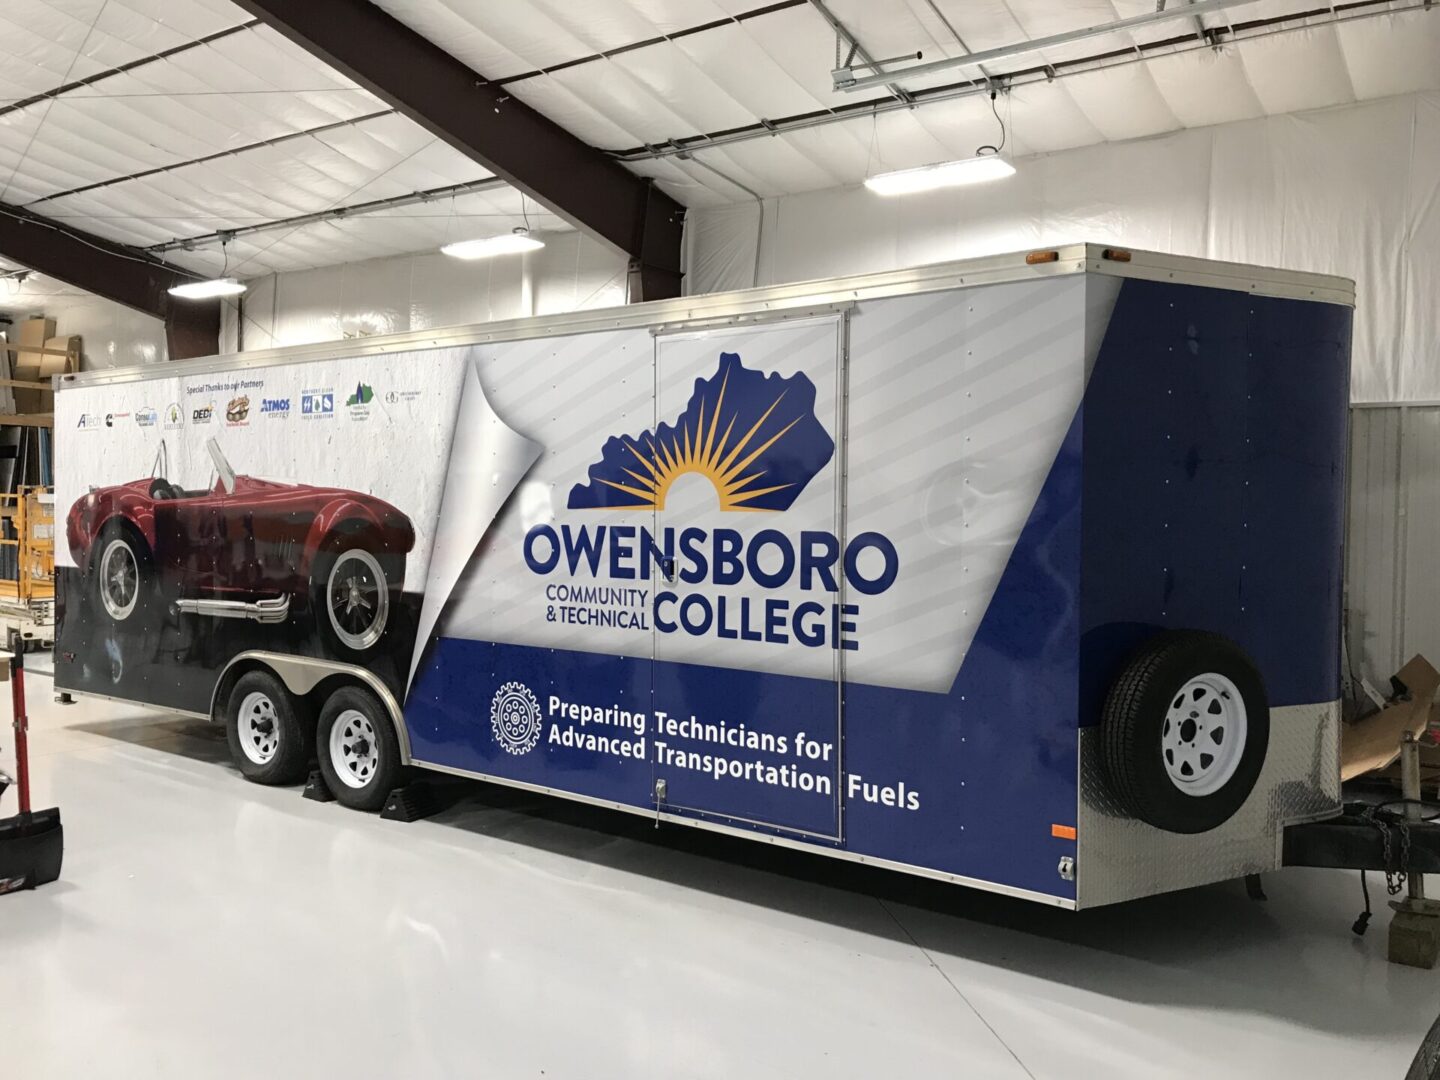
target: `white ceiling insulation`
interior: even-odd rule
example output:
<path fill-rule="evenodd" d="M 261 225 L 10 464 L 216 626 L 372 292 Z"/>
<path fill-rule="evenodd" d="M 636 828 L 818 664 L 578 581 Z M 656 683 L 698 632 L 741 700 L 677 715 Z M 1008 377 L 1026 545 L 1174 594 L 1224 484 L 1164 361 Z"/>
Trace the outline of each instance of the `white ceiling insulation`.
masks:
<path fill-rule="evenodd" d="M 486 179 L 487 171 L 224 0 L 6 0 L 0 7 L 0 200 L 142 248 L 198 237 L 194 250 L 167 250 L 165 257 L 192 270 L 249 276 L 423 250 L 457 237 L 498 234 L 524 222 L 544 231 L 569 228 L 506 186 L 376 212 L 244 233 L 258 225 Z M 837 38 L 812 0 L 378 0 L 381 7 L 592 145 L 613 153 L 686 205 L 700 206 L 856 183 L 875 172 L 963 156 L 1000 137 L 975 67 L 896 80 L 917 101 L 902 102 L 880 85 L 846 94 L 832 89 Z M 1329 5 L 1313 0 L 1257 0 L 1231 8 L 998 60 L 982 69 L 1004 88 L 996 104 L 1006 126 L 1006 152 L 1020 156 L 1440 87 L 1440 11 L 1415 0 Z M 871 57 L 923 52 L 925 61 L 999 47 L 1155 11 L 1156 0 L 822 0 Z M 220 230 L 242 230 L 222 256 L 213 235 Z"/>

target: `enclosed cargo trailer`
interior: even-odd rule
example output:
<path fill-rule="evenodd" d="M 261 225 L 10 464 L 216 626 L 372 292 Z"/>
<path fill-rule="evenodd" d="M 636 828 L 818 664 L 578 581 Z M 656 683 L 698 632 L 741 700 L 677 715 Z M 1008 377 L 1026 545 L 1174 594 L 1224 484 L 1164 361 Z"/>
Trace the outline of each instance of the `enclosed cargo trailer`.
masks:
<path fill-rule="evenodd" d="M 1283 827 L 1338 812 L 1342 508 L 1353 284 L 1340 278 L 1077 245 L 901 271 L 547 317 L 61 377 L 57 397 L 60 600 L 55 686 L 222 720 L 239 769 L 259 782 L 295 782 L 313 755 L 342 803 L 373 810 L 415 765 L 1070 907 L 1092 906 L 1278 867 Z"/>

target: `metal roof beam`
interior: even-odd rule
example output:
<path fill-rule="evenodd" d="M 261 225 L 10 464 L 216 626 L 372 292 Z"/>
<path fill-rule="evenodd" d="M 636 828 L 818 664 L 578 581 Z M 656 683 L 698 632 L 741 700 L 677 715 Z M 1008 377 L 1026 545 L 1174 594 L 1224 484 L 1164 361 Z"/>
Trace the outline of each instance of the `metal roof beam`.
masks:
<path fill-rule="evenodd" d="M 189 251 L 214 244 L 225 244 L 239 238 L 282 229 L 292 230 L 318 223 L 342 220 L 353 220 L 362 216 L 433 201 L 455 198 L 484 191 L 508 188 L 504 180 L 491 177 L 359 203 L 347 204 L 320 211 L 220 230 L 201 235 L 179 238 L 145 247 L 144 252 L 158 255 L 177 250 Z"/>
<path fill-rule="evenodd" d="M 850 67 L 839 67 L 832 72 L 834 89 L 849 92 L 876 85 L 887 85 L 898 80 L 948 71 L 958 67 L 977 67 L 985 62 L 1006 59 L 1099 36 L 1183 18 L 1193 18 L 1245 4 L 1253 0 L 1198 0 L 1188 5 L 1160 9 L 1156 11 L 1110 22 L 1020 42 L 1010 45 L 917 65 L 880 74 L 856 77 Z"/>
<path fill-rule="evenodd" d="M 481 76 L 441 48 L 367 0 L 238 0 L 239 6 L 557 214 L 631 259 L 631 300 L 680 295 L 683 207 L 654 186 Z"/>
<path fill-rule="evenodd" d="M 699 153 L 716 148 L 837 123 L 850 122 L 900 110 L 913 110 L 934 104 L 987 93 L 993 85 L 1000 84 L 1007 90 L 1037 82 L 1050 82 L 1106 68 L 1146 63 L 1157 57 L 1233 44 L 1237 45 L 1278 35 L 1431 9 L 1433 0 L 1351 0 L 1328 7 L 1229 24 L 1208 30 L 1209 43 L 1198 44 L 1192 32 L 1063 61 L 1043 62 L 1024 68 L 991 74 L 988 80 L 971 79 L 912 91 L 913 102 L 906 103 L 890 97 L 877 97 L 737 127 L 673 138 L 660 145 L 644 145 L 610 152 L 619 161 L 638 162 Z"/>
<path fill-rule="evenodd" d="M 151 55 L 144 56 L 117 66 L 21 99 L 0 103 L 0 117 L 74 91 L 91 87 L 96 83 L 175 56 L 179 54 L 223 39 L 259 25 L 261 21 L 253 19 L 244 23 L 229 27 Z"/>
<path fill-rule="evenodd" d="M 291 132 L 202 156 L 178 161 L 128 174 L 120 175 L 42 196 L 25 204 L 28 209 L 47 202 L 189 167 L 272 147 L 305 137 L 312 137 L 345 127 L 349 127 L 393 115 L 394 109 L 383 109 L 351 118 Z"/>
<path fill-rule="evenodd" d="M 0 255 L 27 268 L 164 321 L 170 359 L 186 359 L 218 352 L 220 321 L 220 301 L 186 301 L 169 296 L 168 289 L 174 285 L 194 280 L 196 276 L 168 265 L 139 250 L 69 227 L 19 208 L 0 203 Z"/>

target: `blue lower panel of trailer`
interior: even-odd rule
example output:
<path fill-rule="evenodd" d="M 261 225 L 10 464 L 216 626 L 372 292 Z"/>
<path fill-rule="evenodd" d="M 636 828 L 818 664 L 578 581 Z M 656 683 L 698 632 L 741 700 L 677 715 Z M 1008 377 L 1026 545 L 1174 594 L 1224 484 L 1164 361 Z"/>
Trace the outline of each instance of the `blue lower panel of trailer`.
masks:
<path fill-rule="evenodd" d="M 656 779 L 666 780 L 665 811 L 1008 886 L 1072 899 L 1073 886 L 1057 877 L 1056 863 L 1073 845 L 1050 836 L 1051 823 L 1074 823 L 1076 773 L 1073 704 L 1056 700 L 1054 712 L 1018 712 L 994 699 L 998 687 L 1032 700 L 1033 684 L 994 677 L 1013 657 L 975 651 L 950 695 L 854 686 L 847 688 L 845 739 L 837 746 L 834 737 L 835 684 L 820 680 L 504 644 L 440 639 L 406 703 L 407 724 L 415 760 L 652 810 Z M 1045 739 L 1017 733 L 1017 726 L 1053 728 Z M 830 709 L 827 735 L 821 702 Z"/>

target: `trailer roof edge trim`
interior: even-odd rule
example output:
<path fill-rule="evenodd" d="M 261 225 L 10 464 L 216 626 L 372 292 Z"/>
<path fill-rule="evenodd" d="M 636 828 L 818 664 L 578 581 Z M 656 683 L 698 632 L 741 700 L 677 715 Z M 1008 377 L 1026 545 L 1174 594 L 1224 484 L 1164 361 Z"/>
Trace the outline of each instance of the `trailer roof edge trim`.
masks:
<path fill-rule="evenodd" d="M 1354 306 L 1354 281 L 1340 277 L 1132 249 L 1126 262 L 1105 257 L 1118 246 L 1083 243 L 1050 248 L 1057 257 L 1043 262 L 1026 262 L 1033 250 L 871 273 L 558 314 L 244 352 L 159 364 L 54 376 L 56 388 L 241 370 L 283 361 L 292 363 L 643 327 L 669 328 L 716 322 L 741 322 L 803 317 L 864 300 L 1084 273 L 1220 288 L 1257 295 Z"/>

